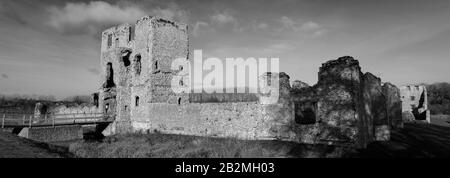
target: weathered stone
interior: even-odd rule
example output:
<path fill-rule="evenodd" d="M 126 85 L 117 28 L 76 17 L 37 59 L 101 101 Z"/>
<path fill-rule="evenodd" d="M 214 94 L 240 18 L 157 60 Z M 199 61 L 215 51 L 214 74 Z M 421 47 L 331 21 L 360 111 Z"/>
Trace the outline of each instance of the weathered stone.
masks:
<path fill-rule="evenodd" d="M 384 140 L 389 133 L 389 126 L 388 114 L 386 98 L 382 91 L 381 79 L 377 77 L 370 73 L 365 73 L 363 77 L 363 88 L 365 107 L 366 117 L 369 117 L 369 123 L 368 128 L 371 129 L 371 128 L 375 129 L 375 140 L 382 141 L 378 139 Z M 383 135 L 383 137 L 379 137 L 379 135 Z M 369 135 L 373 135 L 370 133 L 369 131 Z M 377 133 L 381 131 L 383 133 Z"/>
<path fill-rule="evenodd" d="M 396 129 L 403 128 L 402 113 L 402 102 L 400 98 L 400 90 L 394 85 L 390 83 L 385 83 L 382 88 L 384 96 L 385 96 L 389 122 L 390 122 L 391 129 L 392 128 Z"/>
<path fill-rule="evenodd" d="M 296 80 L 292 82 L 292 89 L 298 90 L 304 88 L 310 87 L 308 84 L 299 80 Z"/>
<path fill-rule="evenodd" d="M 43 119 L 47 113 L 47 106 L 41 103 L 37 103 L 35 104 L 34 117 L 36 119 Z"/>
<path fill-rule="evenodd" d="M 155 17 L 146 16 L 142 18 L 133 26 L 125 24 L 105 30 L 102 35 L 101 60 L 101 76 L 99 99 L 100 111 L 115 117 L 115 121 L 104 130 L 104 135 L 132 132 L 156 132 L 217 137 L 235 137 L 245 139 L 275 139 L 309 143 L 340 144 L 364 147 L 374 139 L 381 140 L 389 139 L 389 111 L 393 106 L 385 106 L 395 103 L 395 97 L 387 100 L 382 91 L 381 80 L 369 73 L 363 76 L 358 61 L 349 56 L 325 62 L 320 69 L 318 83 L 311 87 L 301 81 L 295 81 L 291 88 L 290 77 L 285 73 L 264 73 L 259 79 L 259 93 L 211 93 L 176 93 L 172 91 L 171 83 L 178 71 L 170 68 L 174 59 L 181 58 L 188 60 L 188 38 L 186 25 Z M 386 87 L 386 92 L 393 96 L 391 89 Z M 188 81 L 189 78 L 182 78 L 180 82 Z"/>
<path fill-rule="evenodd" d="M 27 138 L 33 140 L 45 142 L 64 141 L 72 140 L 83 139 L 83 131 L 82 126 L 76 125 L 72 126 L 68 126 L 48 127 L 41 127 L 23 128 L 18 135 L 21 137 Z"/>
<path fill-rule="evenodd" d="M 411 85 L 409 86 L 402 86 L 400 89 L 401 98 L 402 102 L 402 111 L 404 118 L 403 116 L 403 121 L 421 121 L 425 122 L 430 123 L 430 112 L 428 108 L 427 91 L 425 86 L 417 85 Z"/>
<path fill-rule="evenodd" d="M 346 56 L 335 60 L 329 61 L 323 64 L 319 72 L 319 80 L 317 86 L 317 91 L 319 99 L 318 104 L 317 114 L 320 122 L 324 124 L 329 130 L 320 134 L 321 140 L 332 142 L 346 142 L 362 148 L 367 144 L 366 138 L 366 134 L 362 134 L 368 130 L 361 125 L 361 118 L 358 106 L 360 105 L 362 100 L 361 95 L 361 74 L 359 62 L 351 57 Z"/>

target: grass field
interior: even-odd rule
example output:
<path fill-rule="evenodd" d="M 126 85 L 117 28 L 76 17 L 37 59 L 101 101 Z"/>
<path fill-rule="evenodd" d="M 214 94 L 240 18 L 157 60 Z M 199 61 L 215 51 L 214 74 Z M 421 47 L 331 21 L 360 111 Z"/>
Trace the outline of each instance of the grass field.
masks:
<path fill-rule="evenodd" d="M 76 157 L 82 157 L 119 158 L 117 157 L 136 158 L 158 157 L 167 158 L 268 158 L 315 158 L 370 157 L 374 158 L 405 157 L 450 157 L 450 127 L 446 127 L 434 124 L 416 123 L 406 123 L 403 129 L 392 131 L 391 140 L 386 142 L 374 142 L 368 145 L 368 149 L 356 150 L 343 147 L 323 145 L 311 145 L 277 141 L 247 141 L 235 139 L 211 138 L 178 135 L 150 134 L 143 135 L 139 134 L 132 134 L 119 136 L 107 137 L 102 141 L 80 141 L 70 144 L 69 149 Z"/>
<path fill-rule="evenodd" d="M 450 127 L 441 126 L 448 123 L 449 116 L 432 116 L 433 124 L 417 123 L 406 123 L 403 129 L 392 131 L 391 140 L 386 142 L 374 142 L 368 145 L 367 149 L 357 150 L 343 147 L 323 145 L 311 145 L 277 141 L 248 141 L 229 138 L 211 138 L 191 136 L 160 134 L 131 134 L 106 137 L 102 139 L 83 140 L 54 143 L 45 143 L 37 142 L 18 137 L 6 132 L 0 132 L 0 157 L 68 157 L 91 158 L 325 158 L 339 158 L 346 157 L 359 158 L 363 157 L 376 158 L 393 158 L 397 157 L 412 158 L 428 158 L 443 157 L 450 158 Z"/>
<path fill-rule="evenodd" d="M 59 158 L 74 157 L 74 155 L 69 152 L 67 147 L 61 146 L 30 140 L 23 138 L 17 136 L 10 133 L 9 130 L 0 130 L 0 158 Z"/>
<path fill-rule="evenodd" d="M 431 115 L 430 119 L 432 124 L 439 125 L 439 126 L 443 126 L 450 127 L 450 115 Z"/>
<path fill-rule="evenodd" d="M 275 158 L 306 157 L 345 157 L 346 148 L 322 145 L 305 145 L 288 142 L 274 141 L 248 141 L 229 138 L 210 138 L 190 136 L 158 134 L 129 134 L 127 135 L 107 137 L 102 141 L 80 141 L 70 144 L 69 150 L 78 157 L 85 157 L 90 158 L 94 157 L 105 158 L 195 158 Z"/>

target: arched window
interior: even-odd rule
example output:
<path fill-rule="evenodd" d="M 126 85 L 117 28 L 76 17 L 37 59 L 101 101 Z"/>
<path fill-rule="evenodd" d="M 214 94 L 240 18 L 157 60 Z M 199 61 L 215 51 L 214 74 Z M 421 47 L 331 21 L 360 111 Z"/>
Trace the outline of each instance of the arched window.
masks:
<path fill-rule="evenodd" d="M 135 99 L 135 105 L 136 107 L 139 106 L 139 96 L 136 96 Z"/>
<path fill-rule="evenodd" d="M 134 61 L 134 66 L 136 74 L 136 75 L 140 75 L 141 71 L 141 55 L 139 54 L 135 56 Z"/>
<path fill-rule="evenodd" d="M 130 59 L 129 59 L 132 52 L 129 50 L 126 50 L 122 51 L 122 61 L 125 67 L 127 67 L 131 64 Z"/>
<path fill-rule="evenodd" d="M 107 46 L 108 48 L 112 46 L 112 34 L 109 34 L 108 37 L 107 42 Z"/>
<path fill-rule="evenodd" d="M 106 79 L 105 88 L 110 88 L 115 86 L 114 79 L 113 74 L 114 76 L 113 66 L 112 68 L 112 63 L 110 62 L 108 62 L 106 68 Z"/>

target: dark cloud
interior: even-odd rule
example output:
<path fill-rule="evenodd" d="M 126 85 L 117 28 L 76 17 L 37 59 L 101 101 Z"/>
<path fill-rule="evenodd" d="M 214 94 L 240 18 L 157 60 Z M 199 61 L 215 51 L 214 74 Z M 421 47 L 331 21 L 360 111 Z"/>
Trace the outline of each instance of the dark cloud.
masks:
<path fill-rule="evenodd" d="M 10 77 L 8 75 L 3 73 L 2 75 L 1 73 L 1 77 L 7 79 Z"/>
<path fill-rule="evenodd" d="M 19 24 L 24 25 L 27 23 L 25 19 L 19 13 L 18 9 L 20 9 L 16 3 L 7 0 L 0 3 L 0 13 L 1 17 L 12 22 L 18 23 Z"/>
<path fill-rule="evenodd" d="M 154 15 L 176 20 L 184 19 L 188 16 L 186 11 L 180 9 L 177 4 L 171 3 L 166 7 L 161 8 L 161 7 L 144 8 L 138 4 L 132 3 L 125 4 L 123 3 L 113 3 L 102 1 L 93 1 L 89 2 L 68 2 L 62 6 L 51 6 L 45 9 L 49 15 L 47 25 L 60 32 L 66 34 L 97 34 L 103 30 L 117 24 L 128 23 L 134 24 L 137 19 L 146 15 Z"/>

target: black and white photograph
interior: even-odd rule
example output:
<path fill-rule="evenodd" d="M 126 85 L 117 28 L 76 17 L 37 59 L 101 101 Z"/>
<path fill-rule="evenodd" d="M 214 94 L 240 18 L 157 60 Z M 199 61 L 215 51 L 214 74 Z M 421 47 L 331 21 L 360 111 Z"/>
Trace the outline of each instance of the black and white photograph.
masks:
<path fill-rule="evenodd" d="M 287 158 L 450 158 L 450 1 L 442 0 L 158 0 L 0 0 L 0 158 L 175 158 L 177 164 L 170 164 L 171 173 L 206 175 L 213 171 L 255 172 L 276 172 L 281 166 L 269 161 Z M 221 158 L 231 159 L 233 163 L 224 162 L 216 165 L 195 165 L 187 162 L 199 158 Z M 242 158 L 246 163 L 237 163 Z"/>

